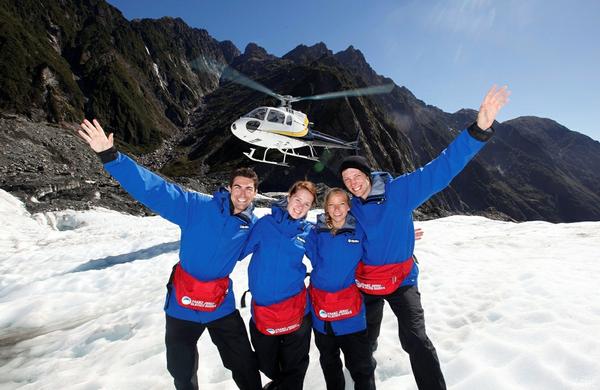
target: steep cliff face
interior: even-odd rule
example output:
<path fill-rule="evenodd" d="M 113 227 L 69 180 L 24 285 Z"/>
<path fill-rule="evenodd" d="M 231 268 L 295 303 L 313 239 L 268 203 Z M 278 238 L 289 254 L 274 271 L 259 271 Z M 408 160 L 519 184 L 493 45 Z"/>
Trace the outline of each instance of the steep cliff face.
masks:
<path fill-rule="evenodd" d="M 165 115 L 177 126 L 183 126 L 188 116 L 197 106 L 205 94 L 213 91 L 218 87 L 221 67 L 240 53 L 231 42 L 220 43 L 210 36 L 206 30 L 193 29 L 188 26 L 180 19 L 163 18 L 158 20 L 145 20 L 133 21 L 132 26 L 142 39 L 145 44 L 147 54 L 152 61 L 153 75 L 159 87 L 155 92 L 165 107 Z"/>
<path fill-rule="evenodd" d="M 336 173 L 342 158 L 352 152 L 340 150 L 320 150 L 321 162 L 292 159 L 292 167 L 285 168 L 250 162 L 242 153 L 251 147 L 231 135 L 230 124 L 243 114 L 261 105 L 278 105 L 275 99 L 219 77 L 226 64 L 280 94 L 303 96 L 391 83 L 390 79 L 376 73 L 359 50 L 351 46 L 335 54 L 322 42 L 312 46 L 300 45 L 279 59 L 253 42 L 242 53 L 229 41 L 217 41 L 204 30 L 191 28 L 178 18 L 127 21 L 118 10 L 101 0 L 52 0 L 41 2 L 30 0 L 0 0 L 0 146 L 9 152 L 0 157 L 0 185 L 20 195 L 33 210 L 97 205 L 134 210 L 134 206 L 108 177 L 99 173 L 100 167 L 86 147 L 74 137 L 72 127 L 84 116 L 100 118 L 107 130 L 115 133 L 119 148 L 135 156 L 155 170 L 193 188 L 208 191 L 225 180 L 230 169 L 241 165 L 254 167 L 260 175 L 262 191 L 282 191 L 301 177 L 331 186 L 341 184 Z M 420 217 L 442 216 L 451 213 L 477 213 L 519 220 L 541 219 L 551 221 L 600 220 L 600 143 L 547 119 L 524 116 L 498 125 L 495 138 L 446 189 L 419 208 Z M 359 153 L 367 157 L 374 167 L 398 175 L 416 170 L 437 156 L 462 130 L 476 119 L 476 111 L 466 109 L 449 114 L 416 98 L 407 88 L 396 86 L 388 95 L 296 102 L 293 107 L 306 113 L 317 130 L 348 141 L 358 140 Z"/>
<path fill-rule="evenodd" d="M 40 2 L 31 0 L 17 1 L 5 0 L 0 5 L 0 17 L 2 21 L 0 47 L 0 107 L 4 110 L 55 123 L 79 121 L 84 116 L 101 118 L 107 129 L 114 131 L 125 149 L 135 152 L 147 151 L 157 147 L 163 138 L 172 134 L 184 125 L 190 112 L 196 108 L 203 95 L 218 87 L 219 74 L 199 73 L 191 64 L 199 59 L 208 60 L 216 64 L 225 64 L 239 53 L 230 42 L 221 43 L 210 37 L 206 31 L 191 28 L 179 19 L 165 18 L 159 20 L 127 21 L 118 10 L 101 0 L 78 1 L 68 0 Z"/>

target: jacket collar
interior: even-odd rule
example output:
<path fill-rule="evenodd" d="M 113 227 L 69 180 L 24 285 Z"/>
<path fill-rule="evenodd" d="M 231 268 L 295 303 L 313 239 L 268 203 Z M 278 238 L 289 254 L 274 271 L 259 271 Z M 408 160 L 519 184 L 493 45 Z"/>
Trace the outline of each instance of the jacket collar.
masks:
<path fill-rule="evenodd" d="M 294 235 L 302 231 L 304 231 L 307 225 L 311 225 L 311 223 L 305 220 L 305 217 L 300 219 L 293 219 L 289 214 L 287 210 L 287 199 L 283 199 L 275 203 L 271 208 L 272 211 L 271 214 L 275 222 L 277 229 L 284 233 Z"/>
<path fill-rule="evenodd" d="M 392 179 L 391 175 L 387 172 L 373 172 L 371 175 L 371 190 L 369 194 L 365 200 L 359 198 L 362 204 L 373 203 L 381 204 L 381 203 L 385 202 L 386 197 L 385 190 L 386 184 Z"/>
<path fill-rule="evenodd" d="M 287 198 L 284 198 L 272 204 L 271 209 L 271 214 L 273 217 L 277 222 L 281 222 L 285 219 L 291 219 L 288 212 L 287 211 Z"/>
<path fill-rule="evenodd" d="M 346 218 L 344 225 L 339 229 L 336 230 L 336 234 L 348 232 L 353 233 L 356 229 L 356 220 L 354 216 L 349 213 Z M 318 233 L 325 232 L 330 232 L 331 230 L 327 225 L 326 218 L 326 214 L 325 213 L 317 215 L 317 223 L 316 228 Z"/>
<path fill-rule="evenodd" d="M 231 215 L 238 218 L 247 224 L 251 223 L 254 217 L 253 210 L 254 212 L 254 204 L 252 203 L 243 211 L 237 214 L 232 214 L 233 210 L 233 205 L 231 201 L 231 196 L 230 191 L 223 187 L 220 187 L 213 195 L 217 201 L 220 207 L 221 213 L 225 215 Z"/>

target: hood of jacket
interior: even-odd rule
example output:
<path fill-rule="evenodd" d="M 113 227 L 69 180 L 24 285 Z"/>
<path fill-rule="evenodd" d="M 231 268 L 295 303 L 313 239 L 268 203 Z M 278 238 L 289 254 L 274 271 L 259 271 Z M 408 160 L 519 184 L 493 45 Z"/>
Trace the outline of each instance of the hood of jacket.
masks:
<path fill-rule="evenodd" d="M 386 185 L 392 178 L 391 174 L 387 172 L 373 172 L 371 175 L 371 190 L 369 194 L 366 199 L 359 199 L 363 204 L 375 202 L 380 203 L 384 202 L 386 197 L 385 189 Z"/>
<path fill-rule="evenodd" d="M 355 217 L 350 213 L 348 213 L 344 224 L 341 228 L 336 230 L 336 234 L 347 232 L 354 232 L 356 229 L 356 225 L 357 223 Z M 325 213 L 317 215 L 317 222 L 316 226 L 317 232 L 330 232 L 331 230 L 327 225 L 326 214 Z"/>

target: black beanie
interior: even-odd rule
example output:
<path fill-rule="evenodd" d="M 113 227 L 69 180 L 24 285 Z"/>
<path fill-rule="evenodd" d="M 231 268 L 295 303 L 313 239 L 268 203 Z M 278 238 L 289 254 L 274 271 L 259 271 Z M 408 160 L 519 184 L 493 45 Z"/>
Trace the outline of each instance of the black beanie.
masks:
<path fill-rule="evenodd" d="M 342 172 L 346 169 L 350 168 L 354 168 L 359 170 L 363 172 L 370 180 L 371 173 L 371 169 L 368 162 L 366 158 L 361 156 L 356 155 L 354 156 L 349 156 L 344 159 L 341 164 L 339 170 L 339 174 L 341 178 Z"/>

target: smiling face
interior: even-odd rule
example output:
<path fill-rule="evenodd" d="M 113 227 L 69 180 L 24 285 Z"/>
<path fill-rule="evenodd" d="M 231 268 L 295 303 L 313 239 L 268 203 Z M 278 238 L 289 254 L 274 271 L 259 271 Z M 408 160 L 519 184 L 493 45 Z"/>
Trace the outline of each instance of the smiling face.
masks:
<path fill-rule="evenodd" d="M 355 196 L 363 199 L 367 198 L 371 191 L 371 184 L 369 179 L 366 174 L 358 169 L 354 168 L 346 168 L 342 173 L 342 177 L 344 184 L 349 191 Z"/>
<path fill-rule="evenodd" d="M 236 176 L 233 180 L 231 186 L 231 201 L 233 205 L 234 209 L 233 213 L 236 214 L 242 212 L 249 206 L 256 196 L 257 190 L 255 186 L 254 179 L 242 176 Z"/>
<path fill-rule="evenodd" d="M 325 206 L 325 210 L 332 223 L 335 228 L 341 228 L 344 224 L 350 208 L 348 196 L 345 192 L 339 191 L 335 191 L 327 196 Z"/>
<path fill-rule="evenodd" d="M 303 188 L 299 188 L 296 192 L 288 196 L 288 201 L 287 210 L 290 216 L 294 219 L 299 219 L 305 217 L 312 205 L 314 201 L 314 197 L 312 193 L 307 190 Z"/>

